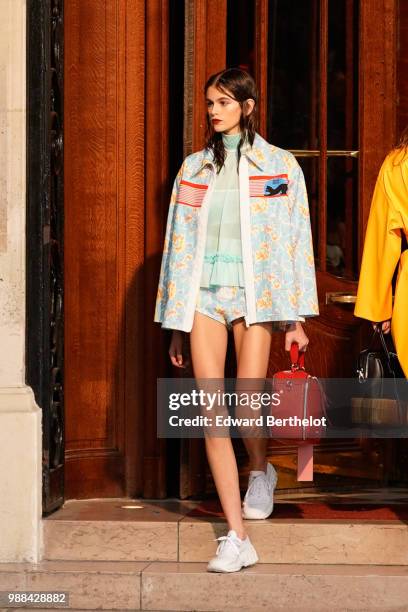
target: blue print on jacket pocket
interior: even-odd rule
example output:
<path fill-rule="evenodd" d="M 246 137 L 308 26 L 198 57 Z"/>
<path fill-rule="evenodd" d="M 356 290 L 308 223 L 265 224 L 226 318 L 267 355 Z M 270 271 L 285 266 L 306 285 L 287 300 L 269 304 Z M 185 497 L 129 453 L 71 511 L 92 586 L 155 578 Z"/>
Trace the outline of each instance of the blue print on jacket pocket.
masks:
<path fill-rule="evenodd" d="M 288 174 L 280 174 L 282 175 L 268 176 L 250 176 L 250 197 L 272 197 L 287 196 L 288 184 Z"/>

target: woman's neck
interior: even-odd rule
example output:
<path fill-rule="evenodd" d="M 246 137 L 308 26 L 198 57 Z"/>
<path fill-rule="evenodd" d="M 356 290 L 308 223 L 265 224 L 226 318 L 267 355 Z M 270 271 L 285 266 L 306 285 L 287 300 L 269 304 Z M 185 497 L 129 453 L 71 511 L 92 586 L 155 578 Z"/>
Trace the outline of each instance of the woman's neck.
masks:
<path fill-rule="evenodd" d="M 233 150 L 237 149 L 239 141 L 240 141 L 241 137 L 241 133 L 239 131 L 238 133 L 232 134 L 228 134 L 222 133 L 222 138 L 225 149 L 229 150 Z"/>

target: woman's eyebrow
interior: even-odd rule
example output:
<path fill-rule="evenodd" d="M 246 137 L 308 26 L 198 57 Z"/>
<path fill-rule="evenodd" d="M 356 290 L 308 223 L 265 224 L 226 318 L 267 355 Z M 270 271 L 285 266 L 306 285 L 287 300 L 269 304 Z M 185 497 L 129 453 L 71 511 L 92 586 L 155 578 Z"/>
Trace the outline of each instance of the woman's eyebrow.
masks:
<path fill-rule="evenodd" d="M 233 99 L 226 96 L 222 96 L 218 98 L 215 101 L 224 100 L 222 99 L 229 100 Z M 208 101 L 212 102 L 214 100 L 212 100 L 208 98 L 206 98 L 207 103 Z"/>

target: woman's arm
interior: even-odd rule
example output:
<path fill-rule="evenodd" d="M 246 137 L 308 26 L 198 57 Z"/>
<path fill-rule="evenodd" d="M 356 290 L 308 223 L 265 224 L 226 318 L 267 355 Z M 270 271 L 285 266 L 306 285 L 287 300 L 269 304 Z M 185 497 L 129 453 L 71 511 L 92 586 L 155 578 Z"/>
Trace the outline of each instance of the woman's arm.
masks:
<path fill-rule="evenodd" d="M 165 316 L 165 311 L 168 300 L 168 284 L 167 280 L 170 276 L 169 271 L 169 262 L 172 236 L 174 231 L 174 218 L 175 206 L 179 191 L 185 163 L 184 160 L 175 178 L 170 198 L 170 202 L 167 217 L 161 264 L 158 285 L 155 307 L 154 318 L 154 322 L 163 323 Z"/>
<path fill-rule="evenodd" d="M 299 164 L 294 159 L 293 166 L 289 173 L 289 188 L 288 192 L 290 207 L 290 235 L 288 241 L 288 252 L 292 260 L 295 291 L 291 298 L 298 314 L 297 321 L 306 317 L 317 316 L 319 311 L 313 245 L 307 192 L 303 173 Z"/>
<path fill-rule="evenodd" d="M 401 238 L 399 229 L 401 222 L 398 212 L 398 194 L 402 191 L 397 186 L 399 179 L 397 171 L 388 171 L 389 160 L 385 159 L 378 176 L 372 200 L 365 238 L 363 255 L 359 279 L 356 304 L 354 311 L 355 316 L 367 319 L 373 322 L 380 322 L 389 320 L 392 315 L 392 278 L 401 253 Z"/>

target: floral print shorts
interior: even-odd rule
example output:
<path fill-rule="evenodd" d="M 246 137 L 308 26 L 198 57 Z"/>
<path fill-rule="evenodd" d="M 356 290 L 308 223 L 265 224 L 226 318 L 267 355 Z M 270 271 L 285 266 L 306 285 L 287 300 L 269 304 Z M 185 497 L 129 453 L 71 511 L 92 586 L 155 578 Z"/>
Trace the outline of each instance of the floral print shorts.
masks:
<path fill-rule="evenodd" d="M 213 286 L 209 287 L 200 287 L 195 310 L 212 318 L 226 325 L 228 329 L 232 329 L 232 323 L 235 319 L 240 318 L 246 315 L 245 292 L 244 287 L 234 286 Z"/>

